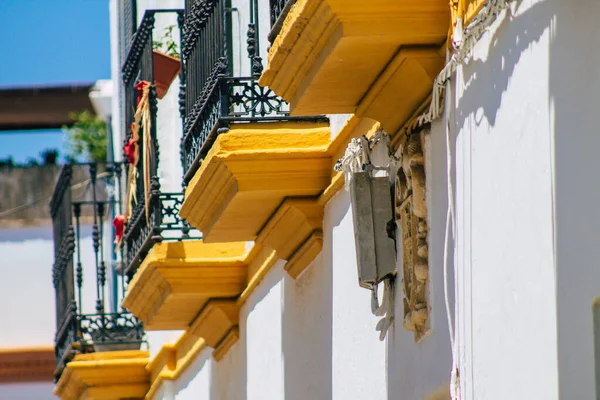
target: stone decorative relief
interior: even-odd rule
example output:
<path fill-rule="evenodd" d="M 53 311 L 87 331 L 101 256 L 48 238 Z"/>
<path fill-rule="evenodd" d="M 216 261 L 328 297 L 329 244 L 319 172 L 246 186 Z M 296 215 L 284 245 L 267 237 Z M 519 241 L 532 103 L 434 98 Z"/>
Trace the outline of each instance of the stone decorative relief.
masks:
<path fill-rule="evenodd" d="M 414 332 L 415 341 L 419 341 L 429 329 L 428 282 L 429 267 L 428 263 L 426 185 L 423 149 L 423 133 L 416 133 L 409 136 L 404 145 L 401 156 L 401 165 L 396 174 L 394 208 L 395 214 L 395 220 L 400 232 L 400 239 L 402 247 L 402 283 L 404 311 L 403 324 L 405 329 Z"/>

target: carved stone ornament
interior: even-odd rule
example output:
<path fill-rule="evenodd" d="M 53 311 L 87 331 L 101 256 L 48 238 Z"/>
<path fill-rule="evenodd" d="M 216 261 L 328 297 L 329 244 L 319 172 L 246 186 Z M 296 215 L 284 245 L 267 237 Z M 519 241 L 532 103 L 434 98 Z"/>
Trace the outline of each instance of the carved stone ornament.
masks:
<path fill-rule="evenodd" d="M 405 329 L 414 332 L 415 341 L 419 341 L 429 330 L 428 281 L 429 269 L 428 263 L 426 186 L 423 149 L 423 134 L 416 133 L 408 137 L 402 150 L 401 159 L 401 165 L 396 174 L 394 207 L 396 223 L 399 229 L 402 248 L 402 269 L 403 274 L 402 283 L 404 312 L 403 325 Z"/>

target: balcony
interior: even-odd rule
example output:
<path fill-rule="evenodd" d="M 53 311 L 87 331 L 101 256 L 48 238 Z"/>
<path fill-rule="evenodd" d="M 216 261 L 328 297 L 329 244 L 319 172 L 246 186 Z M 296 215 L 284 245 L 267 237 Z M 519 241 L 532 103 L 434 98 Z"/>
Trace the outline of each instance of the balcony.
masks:
<path fill-rule="evenodd" d="M 259 81 L 291 104 L 291 115 L 340 114 L 351 113 L 379 121 L 389 133 L 396 133 L 401 126 L 423 103 L 431 91 L 433 80 L 444 64 L 445 54 L 444 43 L 449 32 L 450 8 L 446 0 L 375 0 L 370 2 L 341 0 L 299 0 L 295 1 L 271 0 L 272 45 L 269 51 L 268 66 Z"/>
<path fill-rule="evenodd" d="M 122 304 L 143 321 L 146 330 L 162 330 L 185 329 L 210 298 L 232 297 L 242 292 L 246 278 L 246 266 L 243 262 L 243 257 L 246 252 L 245 243 L 237 243 L 230 246 L 205 245 L 201 234 L 190 226 L 179 214 L 184 198 L 183 193 L 161 190 L 164 183 L 173 186 L 173 182 L 161 181 L 161 160 L 160 147 L 173 132 L 161 130 L 158 115 L 162 104 L 159 100 L 161 83 L 156 80 L 156 61 L 152 48 L 155 35 L 155 23 L 160 15 L 175 16 L 181 30 L 183 21 L 183 10 L 148 10 L 145 14 L 135 34 L 122 69 L 127 113 L 125 123 L 127 131 L 132 131 L 124 143 L 124 151 L 127 162 L 127 183 L 123 191 L 125 199 L 122 216 L 124 231 L 120 244 L 123 256 L 122 269 L 129 281 L 127 293 Z M 183 108 L 187 98 L 184 83 L 180 86 L 179 103 Z M 197 79 L 197 74 L 189 74 L 191 80 Z M 182 46 L 182 53 L 186 55 L 186 47 Z M 185 28 L 183 38 L 187 38 Z M 182 71 L 187 71 L 184 64 Z"/>
<path fill-rule="evenodd" d="M 179 216 L 179 209 L 183 201 L 183 192 L 162 191 L 159 176 L 160 148 L 161 139 L 158 133 L 158 99 L 166 94 L 169 85 L 156 79 L 156 69 L 160 68 L 152 45 L 156 38 L 154 28 L 156 15 L 171 15 L 176 17 L 180 27 L 183 15 L 183 10 L 147 10 L 130 45 L 122 70 L 125 95 L 125 132 L 131 132 L 124 142 L 125 155 L 128 160 L 127 171 L 128 182 L 124 191 L 125 196 L 124 213 L 124 231 L 121 243 L 123 251 L 123 271 L 131 280 L 148 253 L 159 242 L 176 242 L 201 239 L 201 235 L 189 226 L 186 221 Z M 131 131 L 133 122 L 138 125 L 135 141 Z M 173 134 L 167 131 L 162 134 Z"/>
<path fill-rule="evenodd" d="M 118 277 L 113 268 L 116 260 L 106 256 L 112 253 L 111 232 L 107 230 L 110 216 L 119 208 L 114 196 L 120 184 L 122 167 L 120 163 L 103 165 L 92 164 L 81 166 L 65 165 L 61 170 L 50 204 L 55 248 L 55 259 L 52 273 L 56 296 L 56 327 L 55 346 L 56 362 L 55 379 L 59 379 L 68 363 L 78 354 L 110 351 L 139 349 L 144 337 L 142 325 L 135 317 L 117 305 L 125 290 L 125 283 L 122 276 Z"/>
<path fill-rule="evenodd" d="M 181 145 L 181 157 L 184 173 L 184 183 L 187 187 L 185 200 L 180 212 L 192 225 L 203 232 L 204 241 L 214 243 L 253 240 L 258 232 L 285 197 L 316 195 L 326 187 L 330 178 L 330 161 L 325 152 L 330 136 L 328 121 L 325 117 L 290 116 L 288 104 L 270 89 L 259 85 L 258 81 L 263 69 L 260 53 L 259 27 L 252 11 L 247 33 L 247 56 L 237 53 L 232 44 L 231 10 L 225 6 L 225 0 L 209 1 L 187 0 L 186 5 L 182 56 L 185 97 L 183 105 L 185 109 L 184 133 Z M 239 67 L 231 60 L 246 61 Z"/>

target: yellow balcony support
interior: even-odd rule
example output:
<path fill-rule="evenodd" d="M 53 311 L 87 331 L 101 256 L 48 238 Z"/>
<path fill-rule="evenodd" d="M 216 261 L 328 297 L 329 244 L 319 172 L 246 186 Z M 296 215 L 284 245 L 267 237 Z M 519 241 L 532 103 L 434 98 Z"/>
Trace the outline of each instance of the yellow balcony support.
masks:
<path fill-rule="evenodd" d="M 150 375 L 146 369 L 149 359 L 149 353 L 145 351 L 116 351 L 87 354 L 82 354 L 75 356 L 74 360 L 68 363 L 54 390 L 54 394 L 63 400 L 112 400 L 138 398 L 144 398 L 150 386 Z"/>
<path fill-rule="evenodd" d="M 196 221 L 211 218 L 218 227 L 221 218 L 229 212 L 236 196 L 255 191 L 249 199 L 259 199 L 244 205 L 234 205 L 239 219 L 238 229 L 250 232 L 255 240 L 253 247 L 247 252 L 245 242 L 213 243 L 194 241 L 156 244 L 146 257 L 130 284 L 123 304 L 143 322 L 148 330 L 158 329 L 165 330 L 185 329 L 188 339 L 214 349 L 213 356 L 218 362 L 238 339 L 239 310 L 278 260 L 286 260 L 285 268 L 292 277 L 297 277 L 321 251 L 323 238 L 322 227 L 324 207 L 331 197 L 343 187 L 343 176 L 339 173 L 332 173 L 334 163 L 343 154 L 347 143 L 353 138 L 363 134 L 370 136 L 379 129 L 379 124 L 369 119 L 352 117 L 337 136 L 331 140 L 328 126 L 299 123 L 293 126 L 299 130 L 290 130 L 289 124 L 280 124 L 278 130 L 263 132 L 264 124 L 248 124 L 221 135 L 194 178 L 187 194 L 203 205 L 221 204 L 210 212 L 189 201 L 188 217 L 195 217 Z M 209 183 L 221 184 L 218 177 L 205 165 L 212 162 L 233 173 L 232 195 L 222 200 Z M 162 367 L 151 366 L 153 391 L 157 391 L 155 381 L 173 376 L 173 365 L 181 365 L 175 358 L 173 351 L 161 358 Z M 264 174 L 248 183 L 244 175 L 253 171 Z M 288 167 L 290 158 L 295 161 L 292 174 Z M 269 165 L 269 161 L 279 165 L 279 169 Z M 267 199 L 275 199 L 273 206 Z M 251 231 L 245 224 L 251 222 Z M 225 239 L 238 238 L 234 235 Z"/>
<path fill-rule="evenodd" d="M 391 134 L 400 123 L 389 126 L 384 122 L 391 107 L 397 102 L 394 112 L 409 114 L 424 100 L 423 92 L 430 91 L 434 76 L 441 69 L 445 56 L 444 52 L 432 51 L 431 56 L 436 58 L 433 69 L 430 56 L 424 57 L 409 52 L 402 54 L 404 48 L 419 47 L 435 49 L 441 48 L 447 38 L 450 22 L 450 8 L 447 0 L 378 0 L 368 1 L 346 0 L 298 0 L 287 15 L 282 28 L 270 49 L 268 66 L 260 79 L 260 84 L 269 87 L 291 104 L 293 115 L 311 115 L 329 113 L 354 113 L 381 121 L 385 129 Z M 386 102 L 372 103 L 370 108 L 360 105 L 374 86 L 390 85 L 390 91 L 385 97 Z M 422 79 L 423 72 L 428 76 L 427 80 Z M 388 71 L 390 65 L 395 71 Z"/>
<path fill-rule="evenodd" d="M 329 124 L 288 122 L 284 123 L 265 123 L 233 124 L 229 132 L 220 135 L 188 186 L 180 214 L 193 226 L 203 232 L 205 242 L 210 243 L 254 240 L 263 226 L 286 197 L 299 196 L 316 196 L 329 184 L 331 173 L 331 161 L 326 152 L 330 139 Z"/>
<path fill-rule="evenodd" d="M 158 242 L 148 254 L 129 285 L 127 294 L 122 304 L 142 321 L 146 330 L 173 330 L 186 329 L 210 298 L 224 298 L 237 296 L 245 289 L 247 277 L 247 267 L 245 263 L 246 243 L 207 244 L 200 241 Z"/>

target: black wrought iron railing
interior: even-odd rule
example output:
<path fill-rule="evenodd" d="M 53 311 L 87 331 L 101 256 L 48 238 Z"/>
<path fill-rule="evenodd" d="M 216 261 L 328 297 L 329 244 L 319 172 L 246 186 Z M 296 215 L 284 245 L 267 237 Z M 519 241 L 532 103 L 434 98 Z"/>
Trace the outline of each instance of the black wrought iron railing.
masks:
<path fill-rule="evenodd" d="M 122 240 L 123 269 L 129 278 L 133 276 L 148 253 L 157 242 L 175 240 L 200 239 L 199 233 L 191 228 L 177 213 L 183 201 L 183 193 L 162 193 L 158 173 L 160 158 L 159 139 L 157 135 L 157 90 L 153 84 L 149 92 L 150 128 L 148 146 L 143 145 L 143 139 L 138 144 L 138 160 L 136 165 L 127 165 L 128 171 L 135 167 L 137 170 L 135 204 L 132 205 Z M 126 103 L 129 110 L 125 122 L 126 132 L 134 119 L 134 115 L 140 93 L 136 88 L 136 84 L 143 80 L 154 84 L 154 72 L 152 42 L 155 16 L 161 13 L 176 14 L 180 30 L 183 26 L 183 10 L 147 10 L 137 30 L 122 70 L 126 94 Z M 145 135 L 142 124 L 139 135 Z M 126 136 L 124 145 L 130 139 Z M 148 165 L 143 165 L 145 157 Z M 146 157 L 145 151 L 151 153 Z"/>
<path fill-rule="evenodd" d="M 141 81 L 145 81 L 152 84 L 150 91 L 150 103 L 152 115 L 151 125 L 155 138 L 156 136 L 156 89 L 154 85 L 155 80 L 154 61 L 153 42 L 157 39 L 154 35 L 155 16 L 159 14 L 176 14 L 180 32 L 183 26 L 183 10 L 177 9 L 165 9 L 161 10 L 147 10 L 142 19 L 134 34 L 131 42 L 128 46 L 128 51 L 122 69 L 122 77 L 124 86 L 126 111 L 124 125 L 124 132 L 128 132 L 135 113 L 139 93 L 135 85 Z"/>
<path fill-rule="evenodd" d="M 123 257 L 126 275 L 132 277 L 148 253 L 156 243 L 167 241 L 197 240 L 202 238 L 197 230 L 191 228 L 185 220 L 179 216 L 179 210 L 183 202 L 184 193 L 161 193 L 158 178 L 153 177 L 151 186 L 150 209 L 149 219 L 146 219 L 145 208 L 142 204 L 134 209 L 124 235 L 124 253 Z"/>
<path fill-rule="evenodd" d="M 119 211 L 117 194 L 121 185 L 121 165 L 117 163 L 105 164 L 91 164 L 82 165 L 65 165 L 61 170 L 50 204 L 53 226 L 55 257 L 52 274 L 56 298 L 56 322 L 55 351 L 57 366 L 54 378 L 59 379 L 65 366 L 75 354 L 129 348 L 139 348 L 143 340 L 143 327 L 131 314 L 115 305 L 111 306 L 106 304 L 110 289 L 107 283 L 109 275 L 119 282 L 121 298 L 125 290 L 124 277 L 118 278 L 112 258 L 112 241 L 107 239 L 113 236 L 104 230 L 109 226 L 109 215 Z M 95 290 L 90 293 L 91 284 L 86 292 L 83 282 L 88 280 L 94 283 Z"/>
<path fill-rule="evenodd" d="M 257 0 L 250 0 L 250 21 L 247 32 L 247 48 L 250 76 L 233 76 L 231 38 L 232 34 L 231 17 L 231 9 L 229 0 L 186 0 L 182 58 L 184 99 L 181 105 L 185 110 L 184 129 L 180 152 L 184 175 L 184 187 L 190 181 L 218 135 L 228 130 L 229 123 L 238 123 L 306 120 L 324 120 L 324 117 L 290 117 L 288 104 L 268 88 L 261 87 L 257 82 L 263 70 L 260 49 Z"/>
<path fill-rule="evenodd" d="M 280 32 L 284 21 L 288 13 L 292 7 L 296 2 L 296 0 L 269 0 L 270 10 L 271 29 L 268 35 L 268 39 L 272 44 Z"/>
<path fill-rule="evenodd" d="M 136 22 L 137 18 L 137 4 L 136 0 L 120 0 L 118 12 L 119 23 L 120 53 L 120 60 L 124 59 L 127 54 L 129 44 L 135 32 L 137 24 Z"/>

